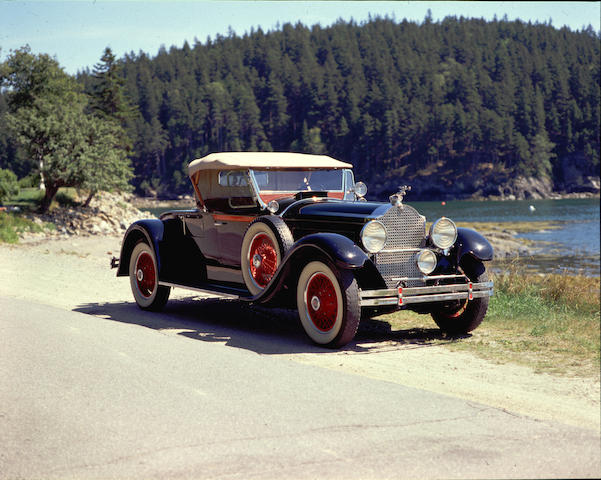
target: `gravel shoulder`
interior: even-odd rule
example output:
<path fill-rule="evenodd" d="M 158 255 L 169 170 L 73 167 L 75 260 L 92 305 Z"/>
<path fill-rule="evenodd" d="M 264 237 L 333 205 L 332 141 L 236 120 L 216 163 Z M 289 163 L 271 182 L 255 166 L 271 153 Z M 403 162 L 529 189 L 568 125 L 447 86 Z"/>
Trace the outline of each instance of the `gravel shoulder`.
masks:
<path fill-rule="evenodd" d="M 340 351 L 323 350 L 313 346 L 296 331 L 300 326 L 293 325 L 290 337 L 285 334 L 274 339 L 263 328 L 260 334 L 266 334 L 267 342 L 284 342 L 285 346 L 271 349 L 277 354 L 293 361 L 405 385 L 470 400 L 543 420 L 552 420 L 599 431 L 601 427 L 599 376 L 578 378 L 536 374 L 529 368 L 512 364 L 498 365 L 462 352 L 453 352 L 440 345 L 425 345 L 419 342 L 401 344 L 391 339 L 370 340 L 359 335 L 357 341 Z M 133 303 L 128 280 L 115 277 L 115 270 L 109 269 L 110 257 L 119 255 L 121 236 L 64 237 L 27 241 L 17 245 L 0 244 L 0 296 L 22 299 L 72 310 L 91 304 Z M 200 295 L 176 288 L 171 295 L 171 299 L 198 299 Z M 204 322 L 189 314 L 188 322 Z M 236 315 L 236 310 L 228 309 L 226 315 Z M 286 316 L 286 321 L 295 322 L 294 316 Z M 130 323 L 139 323 L 135 318 Z"/>

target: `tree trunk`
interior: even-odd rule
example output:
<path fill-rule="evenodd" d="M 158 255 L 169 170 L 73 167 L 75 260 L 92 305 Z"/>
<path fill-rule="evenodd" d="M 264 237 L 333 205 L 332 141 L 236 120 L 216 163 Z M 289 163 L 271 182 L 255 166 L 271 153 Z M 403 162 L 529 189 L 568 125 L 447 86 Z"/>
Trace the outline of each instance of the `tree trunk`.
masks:
<path fill-rule="evenodd" d="M 40 204 L 39 213 L 46 213 L 51 205 L 52 201 L 57 193 L 59 188 L 53 185 L 46 185 L 45 194 Z"/>
<path fill-rule="evenodd" d="M 91 201 L 96 194 L 97 192 L 93 190 L 89 192 L 89 194 L 83 205 L 83 207 L 89 207 Z"/>

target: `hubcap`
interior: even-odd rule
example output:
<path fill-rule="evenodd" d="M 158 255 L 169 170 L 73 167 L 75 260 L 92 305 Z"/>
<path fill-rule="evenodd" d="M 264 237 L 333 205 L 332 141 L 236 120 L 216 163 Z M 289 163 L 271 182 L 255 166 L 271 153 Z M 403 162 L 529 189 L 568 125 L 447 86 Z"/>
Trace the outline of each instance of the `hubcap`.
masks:
<path fill-rule="evenodd" d="M 145 297 L 150 297 L 154 291 L 156 278 L 154 263 L 151 255 L 147 252 L 142 252 L 138 257 L 136 264 L 136 281 L 139 292 Z"/>
<path fill-rule="evenodd" d="M 276 249 L 270 237 L 262 233 L 255 236 L 251 244 L 249 252 L 249 259 L 251 259 L 249 268 L 251 276 L 257 285 L 262 288 L 266 286 L 272 278 L 277 269 L 277 254 Z"/>
<path fill-rule="evenodd" d="M 322 273 L 315 273 L 308 281 L 306 292 L 306 299 L 310 299 L 310 308 L 308 308 L 308 315 L 317 329 L 323 332 L 329 332 L 335 325 L 338 313 L 338 302 L 336 290 L 332 282 L 329 277 Z"/>
<path fill-rule="evenodd" d="M 319 310 L 320 306 L 320 301 L 318 297 L 317 296 L 313 296 L 311 300 L 311 305 L 312 309 L 316 311 Z"/>

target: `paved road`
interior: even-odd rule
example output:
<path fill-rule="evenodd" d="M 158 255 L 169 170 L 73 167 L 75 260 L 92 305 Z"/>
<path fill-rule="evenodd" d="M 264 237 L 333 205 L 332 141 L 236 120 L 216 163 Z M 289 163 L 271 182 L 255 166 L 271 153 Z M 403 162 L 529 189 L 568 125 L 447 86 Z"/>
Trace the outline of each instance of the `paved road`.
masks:
<path fill-rule="evenodd" d="M 268 353 L 269 335 L 261 348 L 240 348 L 219 335 L 201 340 L 193 322 L 182 322 L 176 310 L 153 316 L 152 324 L 143 324 L 148 316 L 130 304 L 122 304 L 103 318 L 0 297 L 0 479 L 167 478 L 466 478 L 597 477 L 601 475 L 599 432 L 539 421 L 475 403 L 399 385 L 301 364 Z M 166 330 L 159 327 L 168 320 L 182 327 Z M 238 343 L 244 343 L 244 329 L 238 329 Z M 81 310 L 99 314 L 92 305 Z"/>

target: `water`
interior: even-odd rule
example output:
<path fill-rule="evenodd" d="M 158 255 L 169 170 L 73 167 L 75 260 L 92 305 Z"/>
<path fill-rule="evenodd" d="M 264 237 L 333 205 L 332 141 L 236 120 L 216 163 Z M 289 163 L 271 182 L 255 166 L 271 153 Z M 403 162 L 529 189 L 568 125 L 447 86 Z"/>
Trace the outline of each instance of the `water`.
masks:
<path fill-rule="evenodd" d="M 551 222 L 557 229 L 545 229 L 542 223 L 539 229 L 518 236 L 542 243 L 533 256 L 519 259 L 516 263 L 531 271 L 542 272 L 560 272 L 579 273 L 591 276 L 600 276 L 600 199 L 564 199 L 559 200 L 488 201 L 447 201 L 444 205 L 440 202 L 407 202 L 419 211 L 430 222 L 442 216 L 446 216 L 457 222 L 484 222 L 507 223 L 510 230 L 513 222 L 531 222 L 536 226 L 536 222 Z M 179 208 L 195 208 L 190 204 L 165 208 L 149 209 L 153 214 L 158 215 L 164 211 Z"/>
<path fill-rule="evenodd" d="M 510 230 L 512 222 L 532 222 L 535 228 L 537 222 L 550 222 L 556 229 L 546 229 L 542 223 L 539 229 L 517 236 L 540 242 L 535 255 L 517 261 L 527 269 L 542 272 L 568 272 L 599 276 L 600 264 L 600 204 L 598 199 L 564 199 L 558 200 L 488 201 L 449 201 L 444 205 L 440 202 L 409 202 L 430 221 L 444 215 L 458 222 L 484 222 L 507 223 Z"/>

